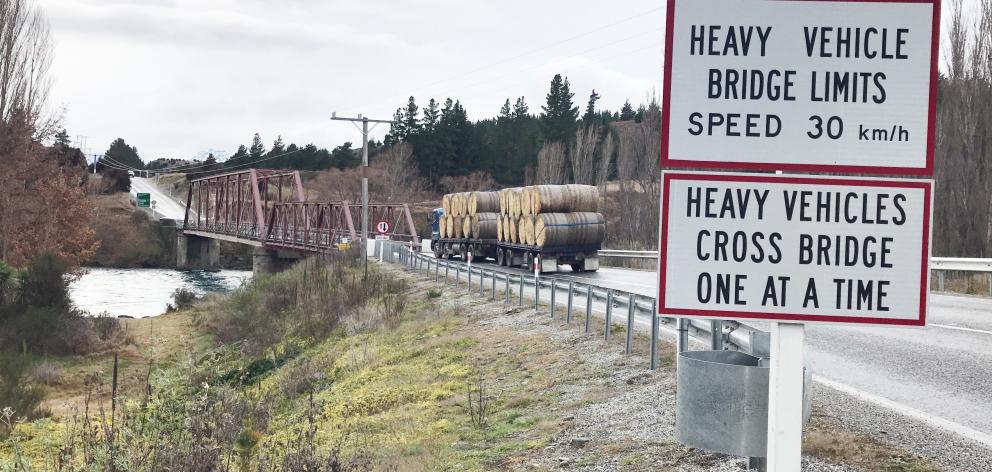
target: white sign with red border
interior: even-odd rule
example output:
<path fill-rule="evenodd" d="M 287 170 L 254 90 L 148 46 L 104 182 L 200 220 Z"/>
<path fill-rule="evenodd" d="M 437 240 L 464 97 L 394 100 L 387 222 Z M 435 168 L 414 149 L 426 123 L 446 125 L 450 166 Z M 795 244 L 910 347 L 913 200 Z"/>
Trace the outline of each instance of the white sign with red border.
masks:
<path fill-rule="evenodd" d="M 662 174 L 663 193 L 659 269 L 659 313 L 700 318 L 766 320 L 916 326 L 925 326 L 928 292 L 932 181 L 924 180 L 782 176 L 756 174 L 668 172 Z"/>
<path fill-rule="evenodd" d="M 662 116 L 661 167 L 755 170 L 814 171 L 932 176 L 936 103 L 940 0 L 668 0 Z"/>
<path fill-rule="evenodd" d="M 391 230 L 391 224 L 385 220 L 381 220 L 376 223 L 375 227 L 377 234 L 388 234 Z"/>

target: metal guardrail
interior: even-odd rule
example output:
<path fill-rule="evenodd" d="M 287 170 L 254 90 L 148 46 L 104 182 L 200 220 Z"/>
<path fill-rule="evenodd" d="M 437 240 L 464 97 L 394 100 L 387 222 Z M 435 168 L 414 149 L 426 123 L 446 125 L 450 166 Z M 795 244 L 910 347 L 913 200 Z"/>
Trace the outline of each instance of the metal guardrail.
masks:
<path fill-rule="evenodd" d="M 594 312 L 605 320 L 603 336 L 609 340 L 615 316 L 626 323 L 625 351 L 629 353 L 632 349 L 634 328 L 642 324 L 652 331 L 651 342 L 651 369 L 657 368 L 657 338 L 662 325 L 669 325 L 677 332 L 679 351 L 688 349 L 689 337 L 694 338 L 716 350 L 725 349 L 744 352 L 760 357 L 768 357 L 768 342 L 762 338 L 767 333 L 733 320 L 709 321 L 658 316 L 655 298 L 589 283 L 562 280 L 558 278 L 506 271 L 503 267 L 473 264 L 452 260 L 437 259 L 430 255 L 411 250 L 407 244 L 383 241 L 375 256 L 382 262 L 397 263 L 430 276 L 438 283 L 459 285 L 464 283 L 471 289 L 496 300 L 501 290 L 505 304 L 515 303 L 521 305 L 532 302 L 536 310 L 545 305 L 552 319 L 560 312 L 559 301 L 564 301 L 566 322 L 571 322 L 575 311 L 585 314 L 584 326 L 587 333 L 591 332 L 591 321 Z"/>

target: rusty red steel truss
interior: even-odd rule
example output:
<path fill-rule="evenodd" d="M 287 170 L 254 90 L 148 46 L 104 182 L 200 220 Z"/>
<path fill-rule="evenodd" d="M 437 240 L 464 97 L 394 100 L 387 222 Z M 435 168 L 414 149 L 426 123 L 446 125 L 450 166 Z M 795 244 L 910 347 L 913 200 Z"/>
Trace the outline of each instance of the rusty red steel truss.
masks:
<path fill-rule="evenodd" d="M 326 202 L 308 202 L 299 173 L 294 171 L 252 169 L 244 171 L 215 175 L 189 181 L 184 229 L 188 232 L 217 234 L 238 240 L 259 241 L 264 247 L 314 253 L 334 249 L 339 243 L 355 241 L 360 237 L 355 220 L 361 216 L 361 205 L 346 201 Z M 379 221 L 389 221 L 391 230 L 387 235 L 391 239 L 419 243 L 416 230 L 407 204 L 391 204 L 369 203 L 370 230 Z"/>

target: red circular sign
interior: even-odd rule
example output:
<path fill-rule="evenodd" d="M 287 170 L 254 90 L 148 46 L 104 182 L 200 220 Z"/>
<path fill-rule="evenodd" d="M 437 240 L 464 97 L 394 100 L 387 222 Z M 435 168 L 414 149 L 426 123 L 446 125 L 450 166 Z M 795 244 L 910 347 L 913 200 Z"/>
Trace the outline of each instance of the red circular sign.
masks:
<path fill-rule="evenodd" d="M 384 220 L 382 220 L 377 222 L 375 228 L 377 233 L 382 234 L 387 234 L 391 231 L 391 226 L 389 222 Z"/>

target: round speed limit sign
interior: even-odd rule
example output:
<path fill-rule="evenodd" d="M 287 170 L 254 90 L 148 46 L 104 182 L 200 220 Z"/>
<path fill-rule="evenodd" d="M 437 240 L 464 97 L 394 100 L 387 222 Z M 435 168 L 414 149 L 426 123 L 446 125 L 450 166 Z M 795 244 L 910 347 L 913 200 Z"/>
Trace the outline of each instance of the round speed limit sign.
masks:
<path fill-rule="evenodd" d="M 391 231 L 391 226 L 389 222 L 384 220 L 381 220 L 376 223 L 375 229 L 378 234 L 387 234 Z"/>

